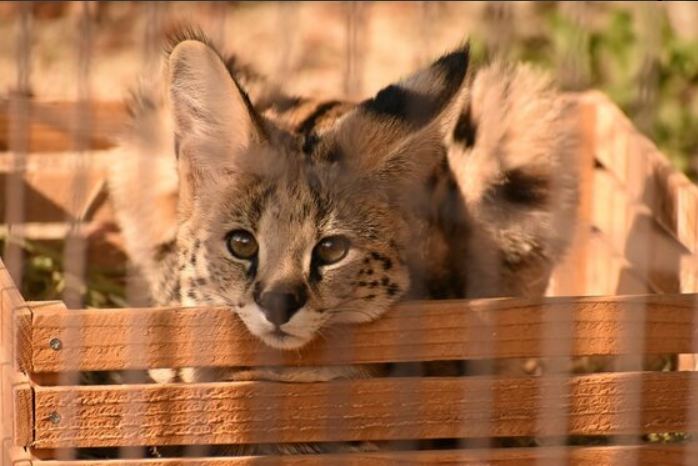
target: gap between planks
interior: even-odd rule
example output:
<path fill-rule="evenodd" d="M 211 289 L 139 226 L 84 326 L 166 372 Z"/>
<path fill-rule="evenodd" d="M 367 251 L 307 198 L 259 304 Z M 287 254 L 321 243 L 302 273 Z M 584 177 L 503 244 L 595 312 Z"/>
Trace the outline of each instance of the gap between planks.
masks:
<path fill-rule="evenodd" d="M 685 459 L 689 447 L 682 445 L 644 445 L 638 446 L 564 447 L 519 448 L 503 449 L 405 452 L 382 452 L 343 454 L 228 458 L 193 458 L 147 459 L 94 460 L 78 461 L 40 461 L 37 465 L 54 466 L 152 466 L 297 466 L 322 466 L 338 464 L 345 466 L 392 466 L 396 464 L 442 464 L 472 466 L 539 466 L 543 464 L 565 464 L 571 466 L 686 466 Z"/>

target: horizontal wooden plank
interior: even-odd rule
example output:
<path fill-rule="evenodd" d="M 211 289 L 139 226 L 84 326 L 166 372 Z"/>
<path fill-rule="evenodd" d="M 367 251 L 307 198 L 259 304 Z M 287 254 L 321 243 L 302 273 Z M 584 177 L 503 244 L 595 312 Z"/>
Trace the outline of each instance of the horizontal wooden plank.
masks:
<path fill-rule="evenodd" d="M 22 224 L 12 224 L 12 232 L 16 237 L 36 242 L 60 252 L 67 233 L 74 228 L 73 221 L 80 219 L 84 222 L 80 231 L 87 240 L 87 258 L 90 266 L 124 266 L 126 259 L 123 249 L 123 239 L 115 222 L 113 210 L 106 185 L 106 170 L 112 156 L 108 151 L 93 151 L 82 155 L 71 152 L 59 153 L 32 153 L 27 155 L 24 165 L 23 174 L 25 194 Z M 4 192 L 9 172 L 14 168 L 10 153 L 0 153 L 0 192 Z M 6 221 L 6 202 L 0 202 L 0 224 Z M 7 232 L 7 225 L 0 225 L 0 235 Z M 75 186 L 81 182 L 83 187 L 80 194 Z"/>
<path fill-rule="evenodd" d="M 509 449 L 403 452 L 376 452 L 347 454 L 222 458 L 193 458 L 124 460 L 60 461 L 46 461 L 39 463 L 46 466 L 113 466 L 117 464 L 125 466 L 170 466 L 174 465 L 193 466 L 319 466 L 340 464 L 344 466 L 391 466 L 397 464 L 443 464 L 473 466 L 491 465 L 496 466 L 537 466 L 543 464 L 564 464 L 570 466 L 610 465 L 617 466 L 684 466 L 691 463 L 683 462 L 689 455 L 689 447 L 672 445 L 644 445 L 640 446 L 516 448 Z"/>
<path fill-rule="evenodd" d="M 618 435 L 660 432 L 687 432 L 690 428 L 689 414 L 698 396 L 691 389 L 691 383 L 698 383 L 698 374 L 687 372 L 646 372 L 584 375 L 566 378 L 560 376 L 538 377 L 399 378 L 356 380 L 301 384 L 284 384 L 269 382 L 237 382 L 201 384 L 35 387 L 35 431 L 32 446 L 38 448 L 268 443 L 519 436 L 600 435 Z M 641 406 L 633 406 L 627 402 L 639 395 Z M 541 412 L 546 412 L 546 424 L 536 421 Z M 491 409 L 484 408 L 491 399 Z"/>
<path fill-rule="evenodd" d="M 0 150 L 9 150 L 11 145 L 9 138 L 10 129 L 17 130 L 18 120 L 17 116 L 26 111 L 28 126 L 28 150 L 32 152 L 37 151 L 64 151 L 76 149 L 78 128 L 86 139 L 86 148 L 103 149 L 112 146 L 116 137 L 126 121 L 126 110 L 122 102 L 92 102 L 84 107 L 75 102 L 55 102 L 1 99 L 0 104 Z"/>
<path fill-rule="evenodd" d="M 443 301 L 402 304 L 374 323 L 340 327 L 342 332 L 333 332 L 298 351 L 274 351 L 250 334 L 237 316 L 226 308 L 201 307 L 197 308 L 90 310 L 63 310 L 33 306 L 31 357 L 33 373 L 78 370 L 107 370 L 199 366 L 311 365 L 523 357 L 542 356 L 542 348 L 552 348 L 548 356 L 573 356 L 626 354 L 630 337 L 623 332 L 632 325 L 644 329 L 644 354 L 672 354 L 694 352 L 696 294 L 653 296 L 583 298 L 550 298 L 538 300 L 499 299 L 466 301 Z M 572 342 L 567 344 L 566 336 L 543 331 L 549 322 L 570 322 L 572 326 Z M 50 348 L 49 340 L 59 338 L 62 343 L 60 352 Z M 631 348 L 637 348 L 641 342 L 633 342 Z"/>
<path fill-rule="evenodd" d="M 106 186 L 107 169 L 114 155 L 108 151 L 93 151 L 80 154 L 72 152 L 54 153 L 28 153 L 19 169 L 10 153 L 0 153 L 0 189 L 4 191 L 10 172 L 21 170 L 25 192 L 23 221 L 28 222 L 62 222 L 73 217 L 106 222 L 114 220 L 110 204 L 106 200 L 107 191 Z M 6 219 L 6 202 L 0 202 L 0 223 Z"/>

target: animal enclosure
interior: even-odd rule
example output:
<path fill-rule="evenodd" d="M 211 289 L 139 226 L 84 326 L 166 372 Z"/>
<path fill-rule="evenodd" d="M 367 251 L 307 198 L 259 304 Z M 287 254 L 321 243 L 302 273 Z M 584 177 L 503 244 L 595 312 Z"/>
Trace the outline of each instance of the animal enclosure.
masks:
<path fill-rule="evenodd" d="M 399 461 L 517 464 L 568 460 L 575 464 L 692 464 L 693 443 L 672 445 L 638 444 L 635 437 L 644 434 L 695 431 L 698 413 L 698 381 L 693 372 L 643 372 L 642 356 L 681 355 L 685 370 L 693 367 L 695 320 L 695 207 L 697 192 L 603 96 L 592 93 L 579 96 L 587 164 L 584 200 L 581 205 L 586 223 L 575 250 L 557 272 L 550 294 L 598 297 L 553 297 L 535 301 L 507 299 L 405 304 L 376 322 L 298 352 L 275 352 L 260 345 L 228 310 L 212 308 L 158 309 L 68 310 L 62 302 L 25 302 L 6 271 L 2 269 L 4 450 L 14 461 L 58 455 L 66 449 L 93 447 L 143 447 L 157 445 L 201 445 L 278 442 L 373 441 L 534 436 L 552 439 L 553 446 L 511 449 L 468 448 L 441 451 L 361 453 L 345 457 L 348 462 L 388 462 Z M 557 362 L 542 375 L 424 378 L 409 377 L 300 384 L 257 382 L 152 385 L 140 384 L 77 386 L 75 371 L 116 371 L 163 367 L 358 364 L 392 362 L 526 358 L 545 356 Z M 44 189 L 60 207 L 60 185 L 65 183 L 70 154 L 28 153 L 28 159 L 53 156 L 56 170 L 38 162 L 25 176 L 28 212 Z M 590 356 L 616 356 L 614 372 L 574 375 L 562 360 Z M 567 436 L 619 436 L 612 446 L 562 446 L 560 438 Z M 40 145 L 42 106 L 37 103 L 32 118 L 33 141 Z M 284 464 L 327 464 L 328 457 L 284 458 Z M 258 458 L 210 461 L 257 465 Z M 96 166 L 86 179 L 98 181 L 102 171 Z M 638 243 L 653 253 L 632 251 Z"/>
<path fill-rule="evenodd" d="M 698 353 L 697 289 L 698 285 L 698 191 L 603 94 L 592 91 L 571 96 L 579 102 L 578 124 L 582 135 L 580 223 L 571 253 L 556 270 L 546 298 L 536 300 L 506 299 L 404 303 L 374 323 L 345 327 L 299 351 L 276 351 L 262 345 L 230 310 L 212 307 L 89 309 L 58 301 L 31 302 L 21 295 L 16 278 L 17 253 L 9 249 L 0 267 L 2 446 L 3 465 L 214 464 L 453 464 L 698 465 L 698 383 L 694 353 Z M 5 196 L 0 215 L 9 235 L 46 244 L 69 237 L 66 248 L 81 263 L 65 266 L 77 275 L 86 267 L 124 265 L 105 180 L 115 136 L 126 118 L 122 105 L 107 101 L 47 102 L 17 94 L 0 103 L 0 186 Z M 144 369 L 199 366 L 204 367 L 308 366 L 445 361 L 472 361 L 484 374 L 464 377 L 423 377 L 411 372 L 392 377 L 309 383 L 231 382 L 154 384 L 143 381 Z M 339 441 L 377 443 L 384 451 L 275 457 L 210 457 L 210 446 Z M 80 372 L 121 371 L 122 384 L 80 384 Z M 152 447 L 185 447 L 153 459 Z M 437 448 L 442 439 L 456 439 L 449 448 Z M 510 368 L 503 373 L 489 374 L 498 366 Z"/>

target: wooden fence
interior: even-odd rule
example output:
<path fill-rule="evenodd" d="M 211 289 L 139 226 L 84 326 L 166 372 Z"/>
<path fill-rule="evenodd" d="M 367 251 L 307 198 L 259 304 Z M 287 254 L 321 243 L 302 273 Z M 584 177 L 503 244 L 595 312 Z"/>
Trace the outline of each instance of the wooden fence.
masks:
<path fill-rule="evenodd" d="M 404 303 L 374 323 L 347 327 L 297 352 L 271 351 L 250 335 L 236 316 L 223 308 L 67 309 L 63 302 L 26 302 L 4 266 L 0 262 L 0 432 L 3 465 L 209 464 L 214 465 L 436 464 L 495 465 L 698 465 L 698 385 L 694 354 L 698 353 L 698 218 L 698 190 L 599 92 L 575 95 L 580 104 L 579 123 L 583 136 L 580 217 L 574 248 L 555 273 L 547 297 L 536 300 L 507 299 Z M 61 240 L 78 225 L 77 236 L 87 241 L 87 264 L 112 266 L 125 263 L 105 181 L 115 135 L 126 121 L 123 105 L 113 102 L 47 102 L 32 100 L 20 92 L 0 102 L 0 193 L 23 192 L 20 221 L 8 202 L 0 202 L 0 223 L 18 237 L 49 243 Z M 414 362 L 463 361 L 480 370 L 477 375 L 462 377 L 420 377 L 406 369 L 404 376 L 308 383 L 231 382 L 151 384 L 138 376 L 146 369 L 198 366 L 210 368 L 295 367 L 388 363 L 408 367 Z M 373 441 L 385 451 L 322 455 L 208 458 L 202 446 L 334 441 Z M 347 94 L 357 94 L 358 8 L 349 9 L 349 28 Z M 122 371 L 124 384 L 79 385 L 79 372 Z M 149 458 L 146 446 L 185 446 L 190 457 Z M 450 449 L 418 451 L 415 442 L 459 439 Z M 513 362 L 521 369 L 531 357 L 539 360 L 531 370 L 492 372 Z M 27 77 L 20 67 L 18 91 L 27 91 Z M 585 369 L 598 368 L 596 373 L 579 373 L 578 360 Z M 85 195 L 75 197 L 74 186 L 78 181 Z M 118 459 L 89 459 L 92 452 Z"/>
<path fill-rule="evenodd" d="M 550 297 L 538 300 L 508 299 L 406 303 L 376 322 L 347 328 L 298 352 L 274 351 L 250 336 L 236 316 L 222 308 L 106 309 L 67 310 L 63 302 L 25 302 L 4 269 L 0 271 L 2 283 L 3 403 L 4 452 L 21 463 L 50 460 L 52 464 L 112 464 L 107 460 L 60 461 L 62 453 L 75 448 L 142 447 L 157 445 L 201 445 L 372 440 L 376 442 L 460 438 L 472 447 L 440 451 L 393 451 L 326 456 L 209 459 L 210 464 L 323 464 L 339 460 L 353 464 L 390 464 L 397 462 L 479 464 L 695 464 L 698 452 L 693 441 L 668 445 L 639 442 L 641 434 L 694 433 L 698 424 L 698 380 L 692 371 L 647 372 L 643 361 L 662 355 L 682 355 L 683 369 L 689 369 L 698 350 L 695 284 L 696 188 L 666 162 L 649 141 L 637 134 L 621 113 L 600 94 L 579 95 L 585 144 L 583 219 L 575 250 L 557 272 L 550 294 L 607 295 L 635 294 L 631 296 Z M 542 377 L 520 374 L 459 377 L 393 377 L 300 384 L 263 382 L 227 382 L 184 384 L 75 385 L 77 371 L 136 371 L 151 368 L 202 366 L 212 367 L 305 366 L 463 360 L 496 363 L 540 356 L 550 363 Z M 43 212 L 40 190 L 45 189 L 58 212 L 65 212 L 68 202 L 57 189 L 69 174 L 70 154 L 28 153 L 28 212 Z M 485 438 L 537 437 L 545 446 L 537 448 L 471 448 Z M 602 373 L 574 374 L 573 358 L 605 356 L 610 363 Z M 613 438 L 610 446 L 570 446 L 563 440 L 570 436 Z M 69 110 L 69 106 L 32 104 L 36 111 L 36 138 L 42 140 L 41 108 Z M 89 222 L 110 222 L 108 196 L 92 211 L 104 211 Z M 153 464 L 205 460 L 143 459 L 143 452 L 127 464 Z M 105 167 L 96 162 L 88 178 L 100 187 Z M 105 117 L 104 128 L 119 126 L 118 108 L 113 119 Z M 108 130 L 98 130 L 94 141 L 109 141 Z M 93 160 L 108 163 L 108 154 L 96 152 Z M 643 254 L 633 255 L 633 247 L 645 248 Z M 39 216 L 27 220 L 46 225 Z"/>

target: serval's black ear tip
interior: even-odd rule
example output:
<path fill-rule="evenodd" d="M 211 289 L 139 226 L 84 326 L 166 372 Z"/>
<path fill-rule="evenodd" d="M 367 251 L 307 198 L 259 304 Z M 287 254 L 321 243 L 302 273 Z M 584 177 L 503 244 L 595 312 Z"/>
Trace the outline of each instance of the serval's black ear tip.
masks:
<path fill-rule="evenodd" d="M 451 52 L 445 54 L 435 61 L 432 67 L 444 80 L 445 87 L 450 89 L 461 86 L 466 77 L 468 71 L 470 60 L 470 42 L 468 41 Z"/>
<path fill-rule="evenodd" d="M 420 70 L 403 80 L 388 86 L 377 93 L 375 97 L 363 102 L 360 109 L 369 113 L 376 117 L 385 119 L 390 122 L 401 121 L 417 127 L 422 126 L 438 117 L 447 106 L 456 99 L 466 80 L 470 57 L 470 42 L 465 42 L 451 52 L 446 53 L 426 67 Z"/>

